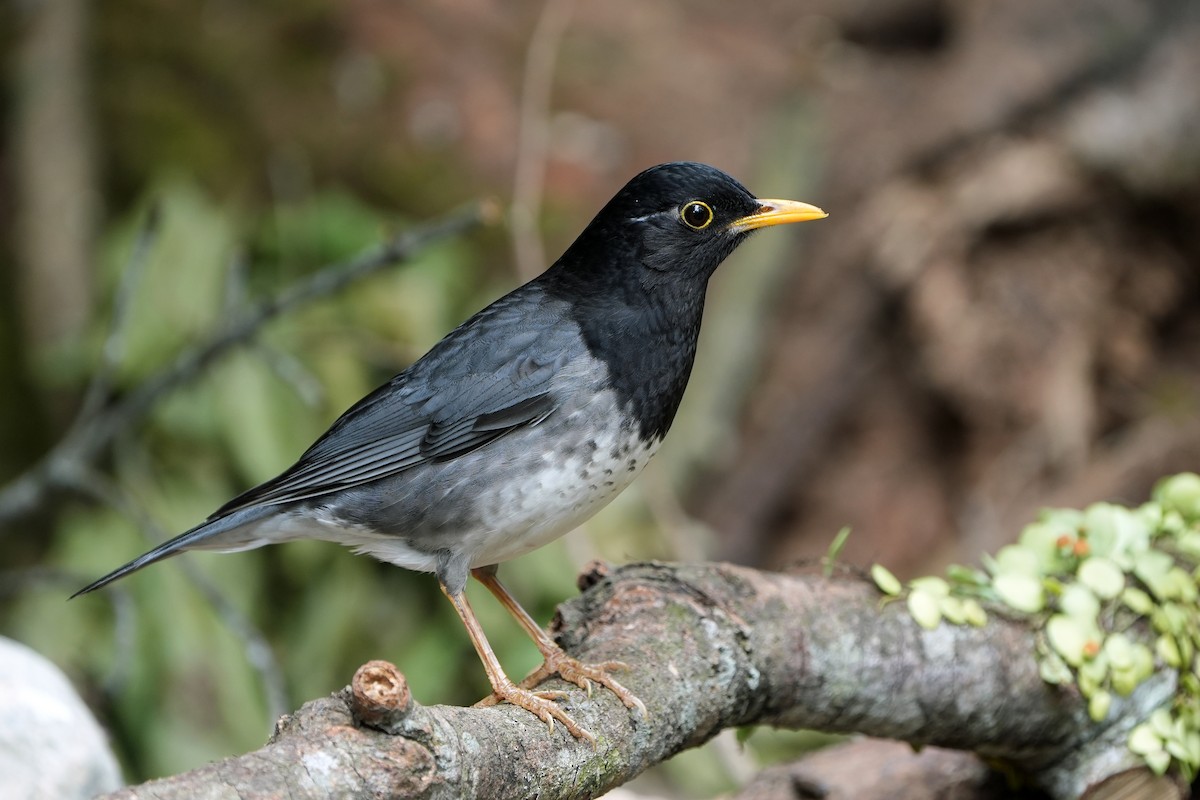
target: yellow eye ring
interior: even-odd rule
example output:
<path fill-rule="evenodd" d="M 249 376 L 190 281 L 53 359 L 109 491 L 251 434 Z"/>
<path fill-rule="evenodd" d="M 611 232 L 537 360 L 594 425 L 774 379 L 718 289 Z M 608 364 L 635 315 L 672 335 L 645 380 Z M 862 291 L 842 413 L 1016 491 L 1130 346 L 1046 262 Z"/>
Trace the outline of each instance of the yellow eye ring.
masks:
<path fill-rule="evenodd" d="M 687 226 L 695 230 L 702 230 L 709 226 L 714 218 L 714 212 L 708 204 L 699 200 L 692 200 L 682 205 L 679 212 L 680 218 Z"/>

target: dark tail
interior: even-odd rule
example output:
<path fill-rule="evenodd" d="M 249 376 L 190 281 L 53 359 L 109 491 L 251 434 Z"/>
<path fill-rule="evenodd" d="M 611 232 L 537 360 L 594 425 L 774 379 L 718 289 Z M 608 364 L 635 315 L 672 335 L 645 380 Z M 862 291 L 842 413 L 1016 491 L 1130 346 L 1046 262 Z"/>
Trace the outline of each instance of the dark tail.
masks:
<path fill-rule="evenodd" d="M 107 574 L 71 595 L 71 599 L 103 587 L 112 582 L 128 575 L 149 565 L 165 559 L 188 549 L 188 545 L 200 538 L 209 523 L 205 523 L 177 536 Z"/>
<path fill-rule="evenodd" d="M 98 589 L 145 567 L 190 549 L 224 549 L 228 551 L 256 547 L 268 543 L 264 539 L 251 543 L 245 539 L 231 538 L 222 534 L 235 533 L 242 526 L 270 513 L 272 508 L 257 506 L 212 518 L 165 542 L 95 581 L 71 595 L 71 599 Z"/>

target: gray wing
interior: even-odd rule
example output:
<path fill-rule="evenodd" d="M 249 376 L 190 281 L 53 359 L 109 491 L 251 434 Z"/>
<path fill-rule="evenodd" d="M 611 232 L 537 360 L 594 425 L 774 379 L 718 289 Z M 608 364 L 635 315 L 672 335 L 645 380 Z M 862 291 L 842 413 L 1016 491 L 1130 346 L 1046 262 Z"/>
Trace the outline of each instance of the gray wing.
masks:
<path fill-rule="evenodd" d="M 497 301 L 453 331 L 421 359 L 345 412 L 286 472 L 232 500 L 212 515 L 215 519 L 251 505 L 285 503 L 310 498 L 390 476 L 427 462 L 450 459 L 482 446 L 519 427 L 536 424 L 551 414 L 559 404 L 550 388 L 554 378 L 570 360 L 584 352 L 578 333 L 557 307 L 528 286 Z"/>

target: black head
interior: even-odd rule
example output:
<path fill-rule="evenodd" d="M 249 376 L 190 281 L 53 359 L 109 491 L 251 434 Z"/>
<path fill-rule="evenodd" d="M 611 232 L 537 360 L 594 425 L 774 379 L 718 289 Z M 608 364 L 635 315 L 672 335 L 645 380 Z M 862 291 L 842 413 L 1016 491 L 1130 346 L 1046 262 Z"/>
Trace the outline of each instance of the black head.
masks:
<path fill-rule="evenodd" d="M 683 283 L 698 285 L 700 291 L 720 264 L 755 228 L 822 218 L 826 213 L 813 206 L 792 201 L 758 199 L 735 179 L 714 167 L 694 162 L 675 162 L 652 167 L 633 178 L 609 201 L 560 260 L 560 265 L 585 281 L 617 278 L 623 282 L 633 278 L 644 288 Z"/>
<path fill-rule="evenodd" d="M 673 420 L 693 365 L 708 279 L 719 265 L 751 232 L 761 227 L 822 218 L 827 215 L 816 207 L 792 201 L 757 199 L 737 181 L 714 167 L 696 163 L 668 163 L 651 168 L 634 177 L 602 209 L 562 257 L 537 282 L 548 293 L 569 303 L 570 311 L 591 354 L 605 364 L 612 388 L 636 421 L 640 435 L 646 441 L 662 439 Z"/>

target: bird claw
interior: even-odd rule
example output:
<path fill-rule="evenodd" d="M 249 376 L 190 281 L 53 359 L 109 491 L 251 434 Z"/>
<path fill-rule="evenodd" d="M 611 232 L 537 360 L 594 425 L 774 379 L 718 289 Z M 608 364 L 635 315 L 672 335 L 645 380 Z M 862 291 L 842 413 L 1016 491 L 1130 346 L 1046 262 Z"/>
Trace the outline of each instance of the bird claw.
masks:
<path fill-rule="evenodd" d="M 630 670 L 629 665 L 619 661 L 607 661 L 595 664 L 586 664 L 569 656 L 563 651 L 545 653 L 546 659 L 544 663 L 520 683 L 521 688 L 531 689 L 555 673 L 564 680 L 575 684 L 586 691 L 590 699 L 593 689 L 593 683 L 606 687 L 616 695 L 626 707 L 638 711 L 644 720 L 648 717 L 648 712 L 643 702 L 611 676 L 609 672 L 615 670 Z"/>
<path fill-rule="evenodd" d="M 554 701 L 566 699 L 568 693 L 554 690 L 535 692 L 510 683 L 506 686 L 496 687 L 492 694 L 478 702 L 476 706 L 488 706 L 503 702 L 515 705 L 535 715 L 547 724 L 549 733 L 553 734 L 556 719 L 574 738 L 584 740 L 595 747 L 597 742 L 595 736 L 581 726 Z"/>
<path fill-rule="evenodd" d="M 549 701 L 562 701 L 569 697 L 569 693 L 558 690 L 542 690 L 544 691 L 528 692 L 536 697 Z M 507 698 L 502 696 L 494 690 L 492 693 L 475 703 L 473 707 L 487 707 L 496 705 L 502 702 L 508 702 Z M 515 688 L 525 690 L 530 689 L 523 683 Z"/>

